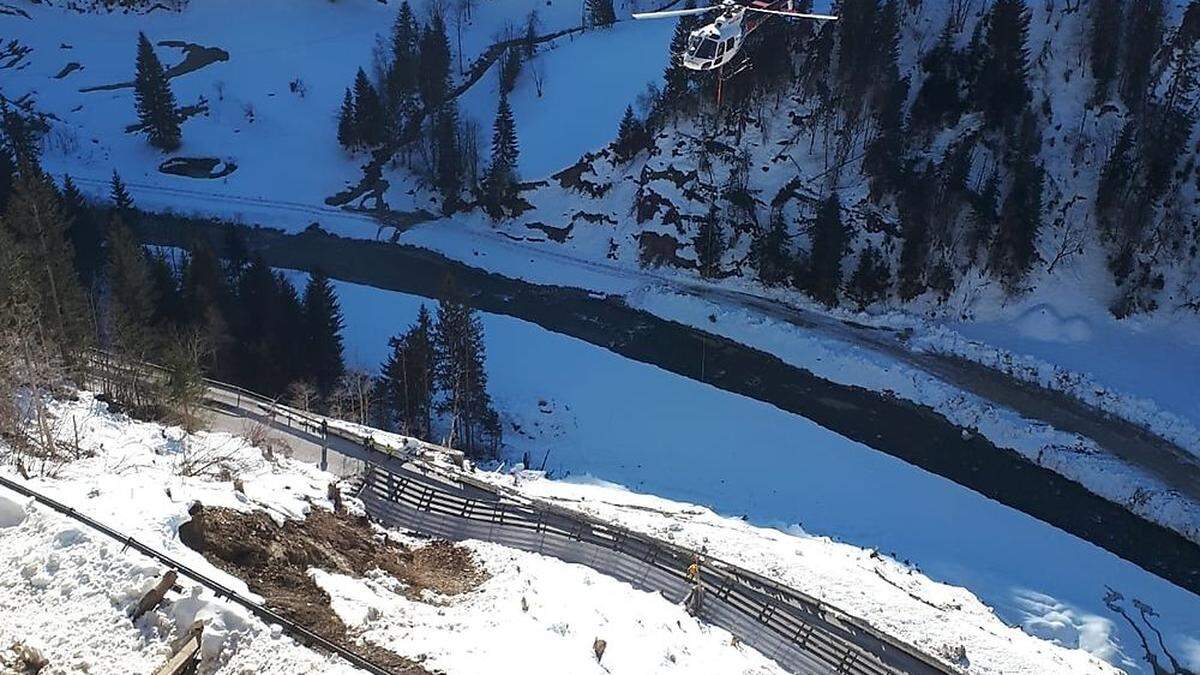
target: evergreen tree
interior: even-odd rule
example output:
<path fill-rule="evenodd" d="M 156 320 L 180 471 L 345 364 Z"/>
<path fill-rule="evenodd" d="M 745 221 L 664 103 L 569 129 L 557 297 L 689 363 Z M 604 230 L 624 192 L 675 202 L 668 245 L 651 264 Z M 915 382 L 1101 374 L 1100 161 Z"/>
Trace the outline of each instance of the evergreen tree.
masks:
<path fill-rule="evenodd" d="M 433 119 L 434 181 L 443 198 L 443 212 L 447 215 L 457 210 L 462 189 L 464 169 L 458 134 L 458 122 L 457 107 L 453 101 L 449 101 L 434 114 Z"/>
<path fill-rule="evenodd" d="M 724 254 L 726 243 L 720 222 L 719 212 L 714 204 L 705 217 L 701 219 L 699 229 L 693 241 L 697 259 L 697 267 L 702 277 L 713 278 L 719 274 L 721 261 Z"/>
<path fill-rule="evenodd" d="M 329 278 L 319 270 L 312 274 L 303 296 L 303 304 L 306 327 L 305 341 L 306 347 L 306 364 L 319 393 L 324 399 L 331 395 L 345 372 L 342 331 L 344 323 L 340 304 Z"/>
<path fill-rule="evenodd" d="M 117 214 L 110 227 L 109 246 L 106 264 L 103 302 L 104 330 L 109 348 L 135 361 L 151 360 L 156 352 L 156 331 L 152 323 L 155 312 L 154 286 L 144 252 L 133 233 Z"/>
<path fill-rule="evenodd" d="M 1028 113 L 1023 124 L 1023 141 L 1013 169 L 1013 184 L 999 214 L 996 235 L 992 244 L 990 264 L 993 274 L 1011 290 L 1017 288 L 1036 259 L 1035 243 L 1042 223 L 1044 169 L 1038 161 L 1036 153 L 1041 141 L 1036 129 L 1032 113 Z"/>
<path fill-rule="evenodd" d="M 435 381 L 443 396 L 436 409 L 440 412 L 449 415 L 450 423 L 449 444 L 459 447 L 473 457 L 493 456 L 498 448 L 499 432 L 487 387 L 484 340 L 482 325 L 474 310 L 458 299 L 452 283 L 448 287 L 439 303 L 433 334 L 436 357 Z"/>
<path fill-rule="evenodd" d="M 677 109 L 689 95 L 690 91 L 691 73 L 683 64 L 683 56 L 686 51 L 691 31 L 695 29 L 695 22 L 691 16 L 678 17 L 669 47 L 670 61 L 664 73 L 664 87 L 662 97 L 663 102 L 666 106 Z M 694 5 L 694 1 L 687 4 Z"/>
<path fill-rule="evenodd" d="M 231 334 L 229 319 L 232 293 L 219 260 L 214 251 L 205 243 L 197 242 L 190 249 L 181 273 L 178 307 L 178 324 L 182 333 L 198 336 L 207 347 L 207 355 L 212 361 L 206 365 L 216 377 L 227 380 L 237 381 L 237 364 L 230 358 Z"/>
<path fill-rule="evenodd" d="M 362 142 L 358 132 L 357 117 L 353 93 L 350 88 L 346 88 L 345 94 L 338 118 L 337 137 L 339 143 L 345 150 L 355 150 L 361 147 Z"/>
<path fill-rule="evenodd" d="M 639 151 L 645 148 L 648 143 L 645 127 L 633 112 L 632 106 L 627 106 L 619 126 L 616 140 L 613 145 L 615 159 L 620 163 L 625 163 L 633 159 Z"/>
<path fill-rule="evenodd" d="M 500 63 L 500 73 L 499 77 L 500 87 L 501 94 L 508 94 L 513 90 L 515 86 L 523 65 L 523 59 L 522 52 L 515 47 L 510 47 L 504 51 Z"/>
<path fill-rule="evenodd" d="M 133 210 L 134 203 L 132 198 L 121 178 L 114 168 L 110 182 L 110 199 L 115 210 L 123 216 L 129 216 Z"/>
<path fill-rule="evenodd" d="M 1121 72 L 1120 92 L 1122 99 L 1130 109 L 1140 110 L 1146 102 L 1149 93 L 1153 61 L 1163 42 L 1165 11 L 1165 0 L 1137 0 L 1130 3 L 1124 25 L 1125 31 L 1121 39 L 1124 49 Z"/>
<path fill-rule="evenodd" d="M 8 202 L 12 195 L 17 178 L 17 165 L 9 148 L 7 143 L 0 143 L 0 213 L 3 213 L 7 208 Z"/>
<path fill-rule="evenodd" d="M 493 216 L 499 216 L 507 205 L 511 204 L 517 194 L 517 179 L 516 172 L 519 150 L 512 113 L 506 95 L 502 91 L 500 98 L 493 130 L 491 160 L 484 183 L 486 205 Z"/>
<path fill-rule="evenodd" d="M 987 22 L 984 54 L 974 92 L 977 105 L 994 127 L 1009 129 L 1032 99 L 1028 84 L 1028 55 L 1027 46 L 1030 18 L 1024 0 L 996 0 Z"/>
<path fill-rule="evenodd" d="M 768 286 L 778 285 L 785 280 L 792 265 L 788 251 L 788 243 L 790 239 L 785 222 L 781 214 L 776 213 L 771 220 L 766 232 L 756 230 L 756 236 L 751 247 L 751 262 L 761 283 Z"/>
<path fill-rule="evenodd" d="M 1089 34 L 1089 49 L 1090 63 L 1095 84 L 1094 98 L 1098 102 L 1106 100 L 1117 74 L 1121 49 L 1121 35 L 1123 8 L 1123 0 L 1094 0 L 1091 7 Z"/>
<path fill-rule="evenodd" d="M 394 23 L 392 33 L 392 61 L 388 79 L 388 91 L 393 103 L 415 92 L 417 88 L 418 63 L 418 50 L 420 39 L 420 32 L 409 2 L 405 0 L 401 5 Z"/>
<path fill-rule="evenodd" d="M 585 7 L 588 24 L 592 26 L 607 26 L 613 24 L 616 20 L 615 13 L 612 0 L 585 0 Z"/>
<path fill-rule="evenodd" d="M 449 90 L 451 59 L 451 50 L 443 17 L 440 11 L 434 11 L 429 24 L 420 36 L 419 57 L 418 85 L 421 98 L 429 110 L 435 108 L 443 103 Z"/>
<path fill-rule="evenodd" d="M 182 320 L 182 312 L 180 292 L 177 274 L 171 263 L 164 254 L 159 254 L 148 256 L 147 260 L 151 289 L 150 294 L 155 301 L 155 305 L 151 323 L 167 330 L 173 330 Z"/>
<path fill-rule="evenodd" d="M 401 433 L 426 440 L 432 440 L 431 429 L 435 386 L 436 356 L 433 343 L 434 331 L 432 318 L 427 308 L 422 304 L 415 323 L 403 335 L 390 339 L 389 344 L 391 351 L 387 360 L 381 368 L 381 387 L 385 406 L 392 411 L 391 419 L 387 420 L 389 427 L 396 429 Z"/>
<path fill-rule="evenodd" d="M 14 161 L 17 174 L 33 176 L 41 174 L 39 142 L 40 142 L 40 133 L 45 127 L 44 123 L 39 126 L 31 119 L 8 105 L 7 101 L 0 101 L 0 124 L 4 137 L 4 148 Z"/>
<path fill-rule="evenodd" d="M 927 290 L 925 274 L 931 246 L 930 223 L 931 184 L 936 179 L 928 169 L 912 176 L 901 193 L 898 206 L 903 243 L 901 251 L 898 274 L 900 299 L 908 302 Z"/>
<path fill-rule="evenodd" d="M 63 183 L 62 196 L 62 206 L 70 224 L 67 231 L 67 236 L 75 254 L 74 263 L 80 282 L 85 289 L 92 289 L 98 280 L 104 262 L 104 233 L 93 210 L 70 176 L 66 176 Z"/>
<path fill-rule="evenodd" d="M 354 124 L 356 135 L 361 144 L 367 147 L 374 147 L 383 143 L 386 137 L 386 124 L 385 113 L 378 93 L 370 82 L 364 70 L 360 67 L 355 77 L 353 102 L 354 112 Z"/>
<path fill-rule="evenodd" d="M 842 219 L 840 200 L 837 193 L 833 193 L 820 205 L 812 230 L 812 249 L 809 262 L 806 284 L 806 289 L 813 298 L 829 306 L 837 305 L 842 276 L 842 262 L 850 243 L 851 232 Z"/>
<path fill-rule="evenodd" d="M 847 295 L 856 302 L 860 310 L 878 301 L 885 299 L 891 282 L 891 270 L 879 249 L 872 245 L 868 244 L 861 253 L 856 267 L 849 280 L 847 288 Z"/>
<path fill-rule="evenodd" d="M 49 345 L 54 345 L 63 362 L 74 365 L 81 350 L 85 347 L 92 332 L 86 317 L 84 294 L 74 267 L 74 253 L 67 235 L 69 223 L 55 186 L 44 173 L 31 171 L 19 177 L 1 226 L 8 229 L 12 245 L 20 249 L 26 264 L 27 279 L 37 291 L 36 297 L 31 299 L 33 309 L 36 313 L 41 338 Z"/>
<path fill-rule="evenodd" d="M 964 91 L 969 88 L 970 81 L 965 72 L 963 55 L 954 47 L 955 31 L 949 21 L 944 28 L 936 45 L 921 58 L 921 67 L 925 77 L 914 102 L 910 115 L 911 125 L 914 129 L 935 130 L 956 125 L 966 108 Z"/>
<path fill-rule="evenodd" d="M 165 151 L 173 151 L 179 147 L 181 138 L 180 119 L 175 98 L 162 65 L 144 33 L 139 33 L 136 64 L 135 93 L 136 108 L 140 124 L 151 145 Z"/>

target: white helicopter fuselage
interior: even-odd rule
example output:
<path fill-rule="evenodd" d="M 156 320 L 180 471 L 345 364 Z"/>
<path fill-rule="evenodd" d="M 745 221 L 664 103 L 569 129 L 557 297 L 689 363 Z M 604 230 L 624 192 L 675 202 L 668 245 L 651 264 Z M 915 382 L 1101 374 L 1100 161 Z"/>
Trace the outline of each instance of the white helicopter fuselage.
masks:
<path fill-rule="evenodd" d="M 687 68 L 699 71 L 706 71 L 718 69 L 730 62 L 741 47 L 744 37 L 742 22 L 744 17 L 744 11 L 740 9 L 731 9 L 721 14 L 714 22 L 691 32 L 686 49 L 682 57 L 682 64 Z"/>

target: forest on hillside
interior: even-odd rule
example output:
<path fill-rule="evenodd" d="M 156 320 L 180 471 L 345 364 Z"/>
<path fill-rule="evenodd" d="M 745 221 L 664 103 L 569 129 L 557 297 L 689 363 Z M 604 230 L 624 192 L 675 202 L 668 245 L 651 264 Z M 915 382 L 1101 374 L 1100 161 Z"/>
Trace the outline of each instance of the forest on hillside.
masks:
<path fill-rule="evenodd" d="M 588 222 L 634 222 L 643 264 L 688 267 L 707 277 L 752 276 L 766 286 L 793 285 L 822 303 L 867 306 L 880 302 L 946 301 L 964 289 L 988 285 L 1011 297 L 1053 282 L 1054 274 L 1092 256 L 1103 256 L 1106 304 L 1117 318 L 1159 309 L 1199 311 L 1196 137 L 1197 39 L 1200 35 L 1200 3 L 1116 0 L 1026 2 L 1022 0 L 842 0 L 834 4 L 837 22 L 764 21 L 751 33 L 733 73 L 695 73 L 679 60 L 690 32 L 709 19 L 694 16 L 679 18 L 662 82 L 631 103 L 612 143 L 559 174 L 557 201 L 588 212 Z M 372 68 L 360 69 L 343 102 L 336 137 L 349 152 L 367 151 L 415 170 L 441 198 L 445 213 L 481 208 L 498 221 L 545 220 L 545 189 L 522 182 L 515 169 L 520 147 L 506 96 L 535 50 L 536 15 L 511 30 L 514 37 L 498 61 L 499 90 L 490 157 L 482 161 L 478 129 L 460 119 L 451 91 L 451 44 L 436 6 L 424 23 L 406 2 Z M 586 2 L 585 17 L 594 24 L 612 20 L 611 2 Z"/>

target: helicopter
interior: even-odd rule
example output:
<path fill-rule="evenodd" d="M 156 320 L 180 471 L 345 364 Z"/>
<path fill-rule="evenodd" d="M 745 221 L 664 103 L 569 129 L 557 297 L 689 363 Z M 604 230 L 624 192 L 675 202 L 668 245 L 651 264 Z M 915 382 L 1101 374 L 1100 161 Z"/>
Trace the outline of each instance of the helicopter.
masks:
<path fill-rule="evenodd" d="M 715 11 L 719 13 L 713 22 L 691 32 L 685 49 L 681 57 L 682 66 L 692 70 L 708 71 L 721 69 L 733 59 L 743 44 L 746 36 L 770 15 L 825 21 L 836 20 L 838 16 L 797 12 L 792 8 L 797 0 L 754 0 L 744 3 L 733 0 L 723 0 L 721 4 L 704 7 L 631 14 L 634 19 L 648 19 L 669 18 L 703 14 Z M 765 15 L 756 20 L 745 21 L 747 12 Z"/>

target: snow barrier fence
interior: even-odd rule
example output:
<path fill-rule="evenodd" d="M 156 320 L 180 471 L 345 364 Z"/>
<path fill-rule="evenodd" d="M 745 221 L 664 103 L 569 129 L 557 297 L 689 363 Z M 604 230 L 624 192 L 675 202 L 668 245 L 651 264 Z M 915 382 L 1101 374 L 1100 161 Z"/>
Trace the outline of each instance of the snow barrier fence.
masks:
<path fill-rule="evenodd" d="M 551 505 L 496 491 L 489 492 L 486 485 L 418 462 L 382 464 L 367 462 L 361 496 L 369 516 L 384 524 L 450 540 L 479 539 L 584 565 L 646 591 L 657 592 L 672 602 L 682 602 L 692 586 L 685 573 L 695 553 L 681 547 Z M 897 673 L 938 674 L 954 672 L 933 658 L 895 640 L 809 596 L 755 574 L 705 556 L 700 577 L 703 590 L 699 618 L 724 629 L 796 674 L 892 675 Z"/>

